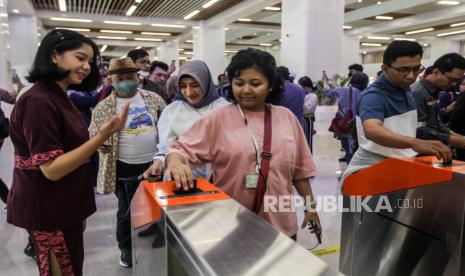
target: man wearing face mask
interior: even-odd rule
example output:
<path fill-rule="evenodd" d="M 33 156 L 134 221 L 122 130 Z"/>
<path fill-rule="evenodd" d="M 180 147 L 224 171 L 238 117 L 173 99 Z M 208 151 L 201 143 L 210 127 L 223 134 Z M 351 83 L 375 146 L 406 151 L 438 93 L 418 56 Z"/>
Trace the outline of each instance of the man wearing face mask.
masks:
<path fill-rule="evenodd" d="M 130 57 L 123 58 L 111 60 L 108 73 L 111 77 L 113 89 L 110 95 L 96 106 L 93 112 L 89 131 L 91 136 L 96 135 L 103 124 L 121 111 L 124 106 L 129 103 L 129 112 L 125 127 L 119 133 L 115 133 L 99 150 L 100 156 L 99 169 L 97 183 L 97 192 L 104 194 L 114 192 L 118 199 L 118 204 L 116 234 L 119 247 L 121 251 L 120 265 L 129 268 L 132 264 L 130 218 L 128 210 L 129 206 L 129 197 L 123 179 L 142 174 L 151 164 L 152 158 L 155 154 L 158 136 L 157 127 L 158 118 L 166 104 L 158 94 L 138 88 L 138 78 L 137 74 L 139 70 Z"/>
<path fill-rule="evenodd" d="M 444 55 L 437 59 L 431 68 L 431 72 L 425 77 L 420 79 L 411 86 L 411 89 L 416 101 L 418 116 L 418 125 L 416 134 L 417 138 L 425 140 L 438 140 L 442 142 L 446 145 L 451 145 L 460 149 L 465 149 L 465 137 L 451 131 L 439 118 L 439 92 L 447 90 L 456 84 L 457 80 L 461 79 L 464 75 L 465 71 L 465 58 L 456 53 L 450 53 Z"/>

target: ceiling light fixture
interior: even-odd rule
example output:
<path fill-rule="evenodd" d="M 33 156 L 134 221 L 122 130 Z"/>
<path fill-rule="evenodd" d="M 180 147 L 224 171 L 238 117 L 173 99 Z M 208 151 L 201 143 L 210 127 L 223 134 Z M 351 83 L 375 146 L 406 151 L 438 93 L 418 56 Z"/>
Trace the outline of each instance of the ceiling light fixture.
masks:
<path fill-rule="evenodd" d="M 58 2 L 59 6 L 59 10 L 62 12 L 66 12 L 67 8 L 66 1 L 64 0 L 59 0 Z"/>
<path fill-rule="evenodd" d="M 155 41 L 159 42 L 163 40 L 162 39 L 154 38 L 135 38 L 135 40 L 140 41 Z"/>
<path fill-rule="evenodd" d="M 384 37 L 372 36 L 367 36 L 368 39 L 381 40 L 389 40 L 392 38 L 388 37 Z"/>
<path fill-rule="evenodd" d="M 416 41 L 416 39 L 412 38 L 405 38 L 398 37 L 394 38 L 394 40 L 399 41 Z"/>
<path fill-rule="evenodd" d="M 265 7 L 265 10 L 270 11 L 279 11 L 282 9 L 279 7 Z"/>
<path fill-rule="evenodd" d="M 178 51 L 184 51 L 184 49 L 183 48 L 179 48 Z"/>
<path fill-rule="evenodd" d="M 383 45 L 379 43 L 378 43 L 361 43 L 362 46 L 375 46 L 378 47 Z"/>
<path fill-rule="evenodd" d="M 192 40 L 187 40 L 184 42 L 189 43 L 194 43 L 194 41 Z"/>
<path fill-rule="evenodd" d="M 380 20 L 392 20 L 395 18 L 391 16 L 376 16 L 375 19 Z"/>
<path fill-rule="evenodd" d="M 164 36 L 171 36 L 171 33 L 167 33 L 151 32 L 141 32 L 142 35 L 149 35 Z"/>
<path fill-rule="evenodd" d="M 78 22 L 83 22 L 88 23 L 92 22 L 92 20 L 86 19 L 67 18 L 63 17 L 51 17 L 50 19 L 53 21 L 61 21 Z"/>
<path fill-rule="evenodd" d="M 138 26 L 142 24 L 138 22 L 134 22 L 118 21 L 104 21 L 105 24 L 109 24 L 124 25 L 136 25 Z"/>
<path fill-rule="evenodd" d="M 252 20 L 253 19 L 245 18 L 241 18 L 237 19 L 237 21 L 244 22 L 251 22 Z"/>
<path fill-rule="evenodd" d="M 352 26 L 344 25 L 343 24 L 343 29 L 348 30 L 348 29 L 352 29 Z"/>
<path fill-rule="evenodd" d="M 187 26 L 183 25 L 179 25 L 167 24 L 151 24 L 151 26 L 158 27 L 164 27 L 179 28 L 184 28 Z"/>
<path fill-rule="evenodd" d="M 78 28 L 62 27 L 55 27 L 55 29 L 64 29 L 80 32 L 90 32 L 90 29 L 84 28 Z"/>
<path fill-rule="evenodd" d="M 198 14 L 200 11 L 201 10 L 196 10 L 192 12 L 187 15 L 182 19 L 187 20 Z"/>
<path fill-rule="evenodd" d="M 429 32 L 434 30 L 434 28 L 424 28 L 426 29 L 422 29 L 406 32 L 405 31 L 405 35 L 408 35 L 420 33 Z"/>
<path fill-rule="evenodd" d="M 202 8 L 207 8 L 214 4 L 215 3 L 219 1 L 220 0 L 210 0 L 210 1 L 206 3 L 203 5 L 202 4 Z"/>
<path fill-rule="evenodd" d="M 135 5 L 134 5 L 130 6 L 130 7 L 126 13 L 126 16 L 131 16 L 136 9 L 138 7 Z"/>
<path fill-rule="evenodd" d="M 138 46 L 134 49 L 141 49 L 143 47 L 140 46 Z"/>
<path fill-rule="evenodd" d="M 380 1 L 377 2 L 378 6 L 379 5 L 383 3 Z"/>
<path fill-rule="evenodd" d="M 272 46 L 272 44 L 268 43 L 261 43 L 258 45 L 268 47 Z"/>
<path fill-rule="evenodd" d="M 116 30 L 100 30 L 100 32 L 105 33 L 119 33 L 130 34 L 134 33 L 132 31 L 128 31 Z"/>
<path fill-rule="evenodd" d="M 227 28 L 224 28 L 225 31 L 229 31 L 231 29 Z"/>
<path fill-rule="evenodd" d="M 441 37 L 446 36 L 458 34 L 465 33 L 465 30 L 461 30 L 459 31 L 455 31 L 451 32 L 441 33 L 436 35 L 437 37 Z"/>
<path fill-rule="evenodd" d="M 135 0 L 135 3 L 140 3 L 144 0 Z"/>
<path fill-rule="evenodd" d="M 438 1 L 438 4 L 443 5 L 457 5 L 461 3 L 458 1 Z"/>
<path fill-rule="evenodd" d="M 465 22 L 461 22 L 459 23 L 455 23 L 450 25 L 450 27 L 454 27 L 461 26 L 465 25 Z"/>
<path fill-rule="evenodd" d="M 101 53 L 105 51 L 107 49 L 108 45 L 107 46 L 106 44 L 102 46 L 100 50 Z"/>
<path fill-rule="evenodd" d="M 189 51 L 185 51 L 184 54 L 193 55 L 194 53 L 195 52 Z"/>
<path fill-rule="evenodd" d="M 125 40 L 128 38 L 124 37 L 120 37 L 106 36 L 97 36 L 98 39 L 106 39 L 121 40 Z"/>

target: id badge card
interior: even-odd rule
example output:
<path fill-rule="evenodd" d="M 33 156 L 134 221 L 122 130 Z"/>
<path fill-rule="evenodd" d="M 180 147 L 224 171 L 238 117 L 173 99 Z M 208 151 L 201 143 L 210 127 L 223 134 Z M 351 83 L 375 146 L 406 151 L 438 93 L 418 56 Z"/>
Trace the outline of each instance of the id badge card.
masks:
<path fill-rule="evenodd" d="M 252 173 L 250 173 L 246 174 L 245 179 L 245 184 L 246 188 L 251 189 L 257 188 L 259 176 L 259 174 L 254 172 Z"/>

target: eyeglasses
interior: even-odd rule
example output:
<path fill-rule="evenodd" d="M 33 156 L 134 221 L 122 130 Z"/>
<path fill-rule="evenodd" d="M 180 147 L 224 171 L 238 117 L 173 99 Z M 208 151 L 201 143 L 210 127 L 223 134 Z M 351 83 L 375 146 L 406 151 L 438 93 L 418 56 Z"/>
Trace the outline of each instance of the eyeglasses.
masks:
<path fill-rule="evenodd" d="M 456 83 L 460 78 L 450 77 L 448 75 L 447 76 L 445 72 L 442 72 L 442 76 L 443 74 L 448 80 L 451 85 Z"/>
<path fill-rule="evenodd" d="M 387 65 L 391 68 L 397 71 L 401 74 L 403 75 L 407 75 L 411 72 L 415 75 L 419 74 L 419 73 L 425 69 L 426 68 L 422 65 L 420 65 L 416 67 L 410 68 L 412 67 L 402 67 L 398 68 L 390 65 Z"/>

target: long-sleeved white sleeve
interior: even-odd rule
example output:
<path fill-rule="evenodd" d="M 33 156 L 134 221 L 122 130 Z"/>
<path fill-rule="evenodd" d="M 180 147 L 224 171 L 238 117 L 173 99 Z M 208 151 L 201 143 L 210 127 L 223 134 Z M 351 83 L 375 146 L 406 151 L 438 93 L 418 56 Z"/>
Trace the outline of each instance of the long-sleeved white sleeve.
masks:
<path fill-rule="evenodd" d="M 165 158 L 167 153 L 167 149 L 170 144 L 175 142 L 178 138 L 173 130 L 170 125 L 169 108 L 165 108 L 165 109 L 162 113 L 158 122 L 158 126 L 159 142 L 157 146 L 158 150 L 153 159 L 155 160 L 159 160 L 165 163 Z"/>

